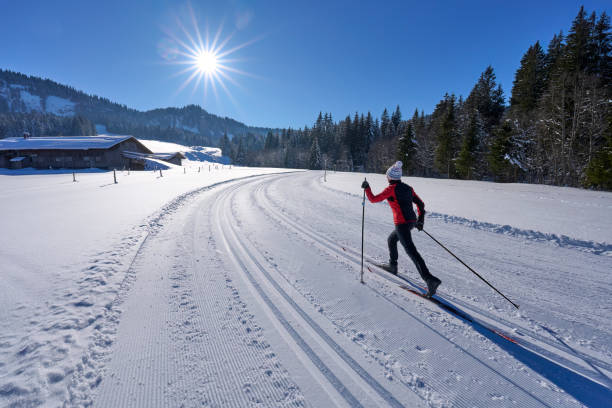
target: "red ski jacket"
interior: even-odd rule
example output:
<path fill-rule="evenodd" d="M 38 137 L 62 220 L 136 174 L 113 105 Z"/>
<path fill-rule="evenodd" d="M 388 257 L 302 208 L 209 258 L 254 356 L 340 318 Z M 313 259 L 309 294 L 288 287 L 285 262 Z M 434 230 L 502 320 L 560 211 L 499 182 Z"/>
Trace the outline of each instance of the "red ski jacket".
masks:
<path fill-rule="evenodd" d="M 394 224 L 397 225 L 417 222 L 417 217 L 413 208 L 413 203 L 417 205 L 418 217 L 424 216 L 424 203 L 413 190 L 412 187 L 400 181 L 391 180 L 389 186 L 383 190 L 380 194 L 374 195 L 369 187 L 365 189 L 366 194 L 370 202 L 375 203 L 387 199 L 393 213 L 394 220 Z"/>

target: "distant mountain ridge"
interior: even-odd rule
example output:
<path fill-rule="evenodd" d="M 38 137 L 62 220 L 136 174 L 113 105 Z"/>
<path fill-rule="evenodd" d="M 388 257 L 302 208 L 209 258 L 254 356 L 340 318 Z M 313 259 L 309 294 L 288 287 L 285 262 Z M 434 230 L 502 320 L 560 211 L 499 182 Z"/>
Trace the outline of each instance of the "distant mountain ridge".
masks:
<path fill-rule="evenodd" d="M 250 133 L 259 136 L 263 136 L 274 129 L 248 126 L 228 117 L 223 118 L 209 113 L 197 105 L 189 105 L 182 108 L 162 108 L 146 111 L 139 111 L 95 95 L 89 95 L 73 88 L 50 80 L 5 70 L 0 70 L 0 116 L 10 116 L 0 128 L 0 138 L 19 135 L 25 130 L 32 132 L 36 137 L 37 129 L 44 129 L 48 121 L 53 120 L 63 123 L 67 121 L 84 118 L 92 123 L 86 128 L 94 128 L 91 125 L 102 125 L 108 132 L 118 134 L 130 134 L 140 138 L 155 139 L 191 145 L 217 146 L 224 133 L 231 137 Z M 24 129 L 30 120 L 36 123 L 31 125 L 34 129 Z M 78 130 L 81 126 L 68 126 L 68 128 Z"/>

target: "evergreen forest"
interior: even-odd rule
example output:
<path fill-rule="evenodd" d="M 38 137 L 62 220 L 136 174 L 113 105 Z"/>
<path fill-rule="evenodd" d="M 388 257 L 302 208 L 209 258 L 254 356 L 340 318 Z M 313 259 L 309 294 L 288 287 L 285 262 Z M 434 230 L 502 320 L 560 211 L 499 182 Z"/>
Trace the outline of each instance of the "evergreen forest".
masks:
<path fill-rule="evenodd" d="M 545 50 L 538 40 L 526 50 L 517 69 L 510 94 L 507 98 L 491 66 L 485 68 L 467 97 L 446 93 L 429 115 L 417 110 L 406 115 L 397 106 L 390 111 L 385 109 L 379 117 L 374 117 L 371 112 L 351 114 L 336 121 L 330 113 L 320 112 L 312 127 L 271 131 L 264 137 L 248 133 L 231 139 L 225 135 L 220 142 L 220 148 L 237 163 L 242 165 L 376 172 L 383 172 L 395 159 L 403 160 L 405 175 L 510 182 L 521 182 L 612 189 L 612 98 L 610 82 L 612 76 L 610 18 L 606 13 L 588 13 L 582 6 L 566 35 L 562 31 L 552 37 Z"/>

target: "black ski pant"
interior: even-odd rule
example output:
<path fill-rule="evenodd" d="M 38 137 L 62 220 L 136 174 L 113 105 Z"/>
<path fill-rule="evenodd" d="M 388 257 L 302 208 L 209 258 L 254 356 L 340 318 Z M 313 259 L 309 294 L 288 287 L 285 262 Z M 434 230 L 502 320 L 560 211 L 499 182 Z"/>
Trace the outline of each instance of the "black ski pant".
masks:
<path fill-rule="evenodd" d="M 407 253 L 414 263 L 422 279 L 428 284 L 432 278 L 436 279 L 429 271 L 423 259 L 416 249 L 411 236 L 411 229 L 414 228 L 414 223 L 398 224 L 394 231 L 388 236 L 388 244 L 390 256 L 390 263 L 397 265 L 398 253 L 397 244 L 399 240 Z"/>

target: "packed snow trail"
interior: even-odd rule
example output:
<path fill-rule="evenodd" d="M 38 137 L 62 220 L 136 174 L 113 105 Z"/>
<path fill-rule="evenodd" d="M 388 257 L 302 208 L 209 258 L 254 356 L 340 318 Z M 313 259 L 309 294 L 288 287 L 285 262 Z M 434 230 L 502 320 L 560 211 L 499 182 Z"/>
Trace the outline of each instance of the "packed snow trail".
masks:
<path fill-rule="evenodd" d="M 233 283 L 236 278 L 242 278 L 240 270 L 224 269 L 219 258 L 222 249 L 216 246 L 227 238 L 231 231 L 219 231 L 215 239 L 210 233 L 215 219 L 224 223 L 229 218 L 219 209 L 224 203 L 225 191 L 237 187 L 228 185 L 206 195 L 183 211 L 169 216 L 161 222 L 168 227 L 149 238 L 135 264 L 135 282 L 125 303 L 117 338 L 95 402 L 95 406 L 175 406 L 179 405 L 240 406 L 260 405 L 269 406 L 403 406 L 379 384 L 386 380 L 382 376 L 377 380 L 361 367 L 362 378 L 352 372 L 348 375 L 344 372 L 350 364 L 340 359 L 329 359 L 321 349 L 331 346 L 317 344 L 326 331 L 319 327 L 314 340 L 280 310 L 273 311 L 269 331 L 279 330 L 282 336 L 293 332 L 293 339 L 282 341 L 276 352 L 271 346 L 282 339 L 266 339 L 256 316 L 265 317 L 276 304 L 258 292 L 259 301 L 249 308 L 243 299 L 250 299 L 247 281 Z M 289 364 L 294 377 L 308 378 L 303 385 L 307 398 L 305 403 L 301 390 L 288 376 L 279 359 L 277 352 Z M 349 340 L 341 338 L 347 344 L 334 346 L 341 352 L 352 345 Z M 239 255 L 231 252 L 229 264 Z M 292 362 L 296 355 L 302 362 Z M 376 389 L 363 391 L 368 385 Z M 416 400 L 413 406 L 423 405 Z M 354 367 L 360 364 L 352 360 Z"/>
<path fill-rule="evenodd" d="M 311 180 L 310 184 L 307 180 L 300 180 L 296 183 L 307 187 L 303 190 L 295 190 L 295 192 L 306 191 L 302 195 L 295 194 L 288 200 L 285 192 L 288 186 L 284 185 L 286 180 L 279 177 L 276 182 L 268 185 L 262 197 L 269 197 L 262 207 L 268 209 L 276 207 L 275 215 L 279 220 L 280 224 L 285 226 L 292 225 L 295 231 L 302 237 L 311 236 L 311 242 L 320 247 L 331 255 L 342 258 L 354 265 L 356 270 L 359 266 L 357 251 L 352 250 L 354 257 L 347 257 L 347 253 L 351 252 L 351 248 L 358 248 L 359 236 L 360 200 L 357 195 L 352 200 L 353 208 L 349 210 L 346 204 L 346 196 L 337 192 L 333 195 L 326 194 L 326 188 L 321 189 L 322 184 L 320 179 Z M 552 348 L 545 344 L 546 348 L 534 346 L 532 341 L 531 347 L 537 352 L 532 353 L 510 346 L 505 349 L 516 356 L 518 360 L 538 369 L 540 373 L 565 389 L 572 392 L 585 403 L 596 406 L 610 396 L 609 387 L 609 371 L 604 373 L 590 362 L 594 361 L 604 367 L 609 367 L 610 364 L 592 357 L 586 357 L 583 362 L 582 355 L 564 343 L 557 337 L 553 338 L 556 347 Z M 497 306 L 499 299 L 495 299 L 495 294 L 491 294 L 488 288 L 480 286 L 475 277 L 471 285 L 462 292 L 466 298 L 479 299 L 473 295 L 492 297 L 491 302 L 487 302 L 485 311 L 480 306 L 475 308 L 472 301 L 472 307 L 468 309 L 472 314 L 476 309 L 480 316 L 489 320 L 496 321 L 496 314 L 489 311 L 494 310 L 502 310 L 502 315 L 511 315 L 515 314 L 509 307 L 505 310 Z M 586 372 L 587 378 L 576 376 L 574 372 L 566 369 L 563 364 L 556 364 L 547 359 L 543 359 L 536 353 L 541 353 L 550 356 L 553 362 L 558 360 L 564 363 L 569 362 L 563 357 L 559 357 L 558 353 L 568 355 L 578 359 L 581 364 L 582 374 Z M 376 220 L 369 226 L 380 229 L 381 225 L 385 228 L 392 228 L 389 224 L 390 215 L 387 208 L 381 206 L 377 208 L 383 212 L 372 213 L 376 208 L 369 207 L 369 216 Z M 605 275 L 606 258 L 583 255 L 591 259 L 583 260 L 587 264 L 600 267 L 595 271 Z M 498 238 L 493 234 L 482 234 L 483 238 L 478 242 L 480 247 L 490 248 L 482 243 L 488 242 L 493 238 Z M 386 242 L 387 230 L 375 237 L 365 242 L 373 241 L 377 238 L 383 246 Z M 309 214 L 324 214 L 325 222 L 312 222 Z M 467 237 L 466 232 L 471 234 L 470 230 L 460 227 L 464 244 L 461 246 L 462 250 L 469 249 L 464 247 Z M 375 248 L 379 254 L 379 259 L 387 255 L 386 248 Z M 534 256 L 542 256 L 541 249 L 549 249 L 546 245 L 542 245 Z M 492 272 L 499 273 L 508 273 L 496 265 Z M 517 324 L 533 323 L 533 320 L 519 319 Z M 598 316 L 603 321 L 607 320 L 605 311 L 601 311 Z M 452 286 L 456 277 L 447 275 L 451 283 L 447 282 L 447 286 Z M 558 264 L 558 258 L 553 256 L 547 263 Z M 512 250 L 506 242 L 498 244 L 507 250 Z M 596 298 L 591 300 L 591 304 L 597 309 L 598 304 Z M 565 270 L 570 270 L 572 264 L 560 265 Z M 509 287 L 517 288 L 519 281 L 515 280 Z M 516 252 L 524 256 L 526 251 L 523 247 Z M 537 327 L 541 329 L 547 327 L 541 323 L 535 322 Z M 441 259 L 433 258 L 431 264 L 436 265 Z M 521 338 L 523 344 L 530 336 L 526 335 Z M 547 300 L 554 302 L 559 300 L 558 296 Z M 555 289 L 566 282 L 556 282 Z M 541 299 L 530 299 L 529 305 Z M 385 278 L 392 280 L 391 275 L 385 273 Z M 329 202 L 337 202 L 337 206 L 330 206 Z M 527 281 L 524 286 L 531 289 L 530 283 Z M 533 277 L 537 275 L 544 275 L 535 270 Z M 571 306 L 575 308 L 573 314 L 582 309 Z M 522 328 L 515 333 L 522 335 Z M 413 267 L 408 259 L 408 268 Z M 310 212 L 305 212 L 303 208 L 309 208 Z M 587 312 L 584 317 L 592 318 Z M 324 231 L 319 235 L 315 230 Z M 292 177 L 290 183 L 297 182 Z M 520 292 L 516 293 L 515 297 L 520 297 Z M 543 299 L 540 303 L 546 303 L 547 299 Z M 502 307 L 507 307 L 501 299 Z M 582 280 L 589 283 L 583 275 Z M 561 293 L 564 298 L 569 294 Z M 598 264 L 592 261 L 604 261 Z M 541 386 L 545 386 L 546 382 L 541 382 Z M 547 284 L 555 283 L 553 276 L 553 280 Z M 600 384 L 608 384 L 607 388 Z M 418 276 L 413 268 L 413 274 Z M 464 270 L 460 272 L 465 276 Z M 515 328 L 519 325 L 509 326 Z M 444 238 L 444 233 L 439 233 Z M 543 263 L 543 267 L 549 266 Z M 571 304 L 571 298 L 567 303 Z M 588 379 L 593 377 L 595 381 Z M 366 247 L 373 245 L 369 243 Z M 572 252 L 571 256 L 576 257 Z M 294 212 L 291 207 L 295 207 Z M 523 291 L 523 287 L 518 287 Z M 463 302 L 464 307 L 467 302 Z M 481 334 L 486 336 L 486 332 Z M 349 232 L 345 232 L 348 228 Z"/>
<path fill-rule="evenodd" d="M 511 311 L 477 284 L 431 253 L 432 247 L 421 240 L 416 242 L 432 271 L 443 271 L 443 297 L 470 314 L 504 329 L 517 329 L 512 333 L 523 341 L 536 343 L 545 354 L 513 345 L 401 289 L 390 275 L 367 273 L 365 286 L 360 284 L 354 258 L 360 235 L 360 201 L 323 186 L 317 172 L 284 176 L 260 177 L 221 185 L 189 198 L 177 209 L 159 220 L 159 229 L 144 242 L 134 262 L 132 279 L 123 302 L 117 305 L 122 311 L 116 336 L 112 342 L 99 385 L 94 385 L 94 394 L 74 392 L 74 403 L 93 400 L 95 406 L 417 406 L 499 406 L 552 407 L 595 406 L 610 399 L 608 360 L 584 351 L 572 355 L 576 370 L 569 369 L 558 349 L 563 347 L 541 329 L 559 321 L 534 320 Z M 518 299 L 535 278 L 546 281 L 546 267 L 552 262 L 544 246 L 455 225 L 443 225 L 437 220 L 428 220 L 428 225 L 445 243 L 460 234 L 465 252 L 479 251 L 479 268 L 488 265 L 496 282 L 514 281 L 513 296 Z M 371 257 L 384 258 L 389 214 L 367 208 L 366 245 Z M 521 257 L 540 256 L 541 265 L 523 281 L 514 269 L 500 265 L 501 254 L 494 245 L 503 245 L 508 252 L 519 245 Z M 399 257 L 404 272 L 416 276 L 403 254 Z M 544 300 L 531 299 L 527 306 L 549 307 Z M 604 265 L 588 260 L 595 269 Z M 571 256 L 596 256 L 572 252 Z M 562 273 L 570 268 L 559 265 Z"/>

